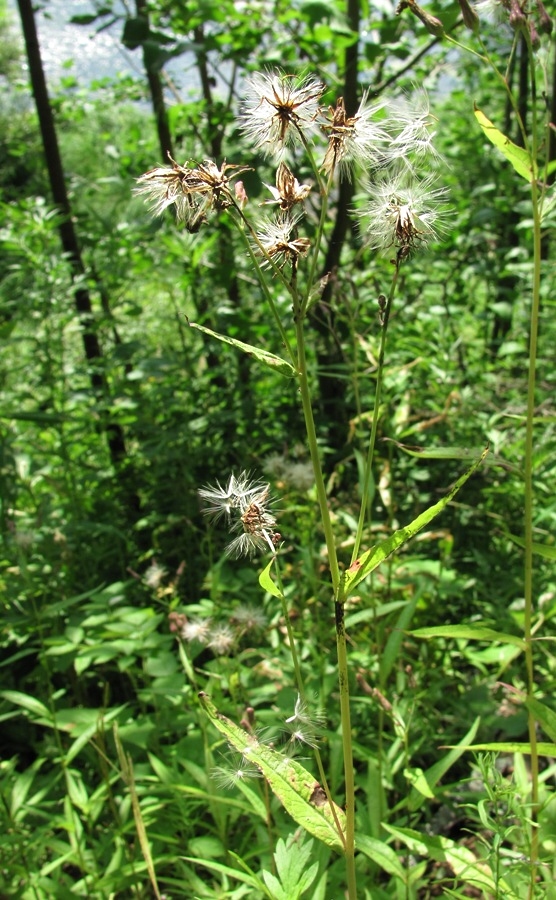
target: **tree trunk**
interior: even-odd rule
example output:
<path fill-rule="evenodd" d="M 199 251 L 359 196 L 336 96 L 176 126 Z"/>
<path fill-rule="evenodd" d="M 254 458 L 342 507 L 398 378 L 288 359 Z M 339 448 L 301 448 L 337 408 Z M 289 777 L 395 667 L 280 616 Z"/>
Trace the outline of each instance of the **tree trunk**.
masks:
<path fill-rule="evenodd" d="M 334 290 L 335 278 L 350 225 L 350 207 L 353 196 L 353 185 L 345 175 L 340 182 L 335 221 L 328 247 L 322 275 L 331 275 L 324 289 L 321 300 L 311 318 L 311 323 L 322 339 L 321 347 L 317 352 L 319 372 L 319 389 L 322 415 L 328 427 L 328 438 L 330 446 L 340 452 L 346 443 L 351 414 L 346 401 L 346 381 L 334 374 L 345 365 L 343 341 L 348 336 L 346 323 L 337 317 L 331 305 Z M 358 38 L 345 49 L 343 97 L 347 115 L 351 116 L 356 113 L 358 102 Z M 360 0 L 347 0 L 347 12 L 350 28 L 358 35 L 360 24 Z"/>
<path fill-rule="evenodd" d="M 59 231 L 63 249 L 68 258 L 76 285 L 74 292 L 75 306 L 81 323 L 85 355 L 91 369 L 91 382 L 95 396 L 105 398 L 108 394 L 107 383 L 99 365 L 103 358 L 95 327 L 90 295 L 87 289 L 79 285 L 85 272 L 77 237 L 72 218 L 70 205 L 67 193 L 59 148 L 42 62 L 31 0 L 18 0 L 18 4 L 27 54 L 31 84 L 37 111 L 53 199 L 62 214 Z M 119 425 L 106 422 L 102 425 L 106 432 L 112 464 L 116 464 L 122 460 L 126 453 L 123 431 Z"/>
<path fill-rule="evenodd" d="M 169 155 L 173 157 L 173 146 L 164 98 L 162 81 L 158 70 L 149 66 L 147 57 L 143 46 L 143 59 L 148 80 L 152 104 L 156 122 L 159 143 L 162 155 L 162 162 L 165 163 Z M 136 0 L 136 8 L 137 16 L 142 18 L 149 24 L 149 13 L 146 0 Z"/>

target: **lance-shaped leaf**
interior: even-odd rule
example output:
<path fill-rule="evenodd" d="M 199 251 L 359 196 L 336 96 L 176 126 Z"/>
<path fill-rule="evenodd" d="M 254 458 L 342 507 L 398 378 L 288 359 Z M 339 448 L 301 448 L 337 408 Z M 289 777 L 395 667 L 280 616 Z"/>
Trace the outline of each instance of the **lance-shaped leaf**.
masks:
<path fill-rule="evenodd" d="M 443 510 L 458 492 L 463 485 L 482 463 L 488 452 L 488 447 L 483 452 L 470 469 L 460 477 L 450 490 L 447 495 L 420 515 L 408 525 L 398 530 L 386 540 L 368 550 L 355 560 L 346 571 L 343 576 L 339 597 L 340 601 L 344 601 L 353 589 L 383 562 L 389 556 L 414 536 Z"/>
<path fill-rule="evenodd" d="M 194 328 L 220 341 L 235 347 L 247 354 L 254 357 L 258 360 L 274 370 L 285 376 L 294 377 L 296 373 L 294 367 L 288 362 L 280 357 L 265 350 L 213 331 L 212 330 L 188 320 L 190 327 Z"/>
<path fill-rule="evenodd" d="M 472 623 L 474 624 L 458 624 L 427 627 L 417 629 L 411 632 L 414 637 L 423 638 L 446 638 L 472 640 L 476 640 L 488 642 L 496 642 L 510 644 L 520 648 L 521 650 L 525 650 L 525 642 L 521 637 L 514 635 L 497 631 L 488 627 Z"/>
<path fill-rule="evenodd" d="M 274 793 L 294 820 L 316 838 L 336 850 L 344 851 L 345 815 L 342 809 L 335 804 L 333 813 L 324 791 L 312 774 L 296 761 L 285 757 L 276 750 L 262 744 L 219 712 L 206 694 L 201 691 L 199 698 L 203 709 L 216 728 L 238 752 L 259 768 Z M 342 834 L 337 831 L 336 820 L 339 824 Z"/>
<path fill-rule="evenodd" d="M 515 144 L 501 132 L 495 126 L 478 108 L 475 108 L 475 115 L 484 133 L 489 140 L 504 156 L 510 163 L 517 173 L 530 183 L 533 177 L 537 178 L 536 165 L 534 165 L 527 150 Z"/>

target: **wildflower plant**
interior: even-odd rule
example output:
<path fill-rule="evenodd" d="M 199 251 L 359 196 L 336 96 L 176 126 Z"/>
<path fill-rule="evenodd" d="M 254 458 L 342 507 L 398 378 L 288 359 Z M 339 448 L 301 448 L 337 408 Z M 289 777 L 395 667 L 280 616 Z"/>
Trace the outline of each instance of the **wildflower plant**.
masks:
<path fill-rule="evenodd" d="M 243 471 L 199 490 L 203 511 L 215 526 L 228 529 L 227 556 L 267 559 L 259 578 L 262 589 L 281 603 L 296 680 L 297 702 L 286 722 L 290 744 L 305 743 L 314 752 L 320 783 L 298 762 L 262 744 L 219 714 L 205 695 L 200 698 L 207 715 L 235 751 L 250 758 L 287 809 L 306 830 L 345 855 L 347 892 L 350 900 L 357 898 L 355 789 L 345 606 L 354 589 L 386 558 L 440 513 L 482 460 L 478 457 L 443 499 L 380 544 L 362 550 L 370 532 L 367 503 L 380 405 L 387 330 L 400 269 L 441 237 L 448 218 L 444 192 L 436 180 L 439 158 L 432 145 L 434 122 L 423 92 L 394 105 L 365 91 L 355 112 L 347 111 L 341 97 L 328 109 L 322 102 L 326 87 L 315 77 L 278 71 L 253 74 L 247 81 L 238 119 L 246 142 L 276 164 L 274 184 L 265 182 L 269 196 L 255 210 L 239 177 L 250 165 L 205 160 L 201 163 L 154 168 L 139 179 L 137 189 L 158 216 L 170 207 L 191 232 L 205 226 L 214 213 L 228 215 L 236 227 L 276 328 L 276 346 L 282 348 L 279 355 L 190 323 L 215 338 L 233 345 L 284 376 L 296 380 L 305 423 L 314 484 L 324 537 L 330 581 L 330 610 L 334 613 L 344 773 L 345 811 L 332 799 L 319 750 L 320 723 L 310 712 L 280 568 L 280 558 L 286 544 L 278 525 L 279 514 L 269 484 Z M 368 247 L 392 259 L 392 280 L 379 301 L 380 357 L 360 509 L 350 560 L 340 561 L 314 421 L 312 391 L 307 361 L 305 325 L 310 308 L 318 299 L 324 275 L 320 270 L 329 227 L 338 177 L 350 177 L 359 187 L 358 213 L 362 237 Z M 189 623 L 185 640 L 203 628 Z M 277 291 L 289 298 L 289 309 L 277 301 Z M 226 636 L 221 634 L 213 649 L 217 654 Z M 308 229 L 307 203 L 311 203 L 311 225 Z M 311 176 L 298 177 L 302 166 Z"/>

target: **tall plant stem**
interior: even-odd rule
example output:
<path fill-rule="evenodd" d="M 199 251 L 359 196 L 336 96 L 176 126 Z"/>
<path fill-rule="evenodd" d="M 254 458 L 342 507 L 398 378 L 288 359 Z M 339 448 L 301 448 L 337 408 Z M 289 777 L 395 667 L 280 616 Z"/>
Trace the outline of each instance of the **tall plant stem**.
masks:
<path fill-rule="evenodd" d="M 345 851 L 347 882 L 349 900 L 357 900 L 357 894 L 355 864 L 355 788 L 354 781 L 347 649 L 344 619 L 344 605 L 340 595 L 340 576 L 335 543 L 318 448 L 308 380 L 302 317 L 298 315 L 295 320 L 298 351 L 298 378 L 309 446 L 316 484 L 317 494 L 328 553 L 335 604 L 338 668 L 338 673 L 344 766 L 346 819 Z"/>
<path fill-rule="evenodd" d="M 294 667 L 297 689 L 302 701 L 306 702 L 306 693 L 298 657 L 294 636 L 282 582 L 279 564 L 279 559 L 275 554 L 275 572 L 277 585 L 280 593 L 280 597 L 289 643 L 289 647 Z M 334 821 L 341 841 L 345 844 L 345 836 L 339 821 L 337 815 L 323 765 L 321 756 L 318 747 L 313 747 L 315 759 L 319 773 L 320 782 L 325 792 Z"/>
<path fill-rule="evenodd" d="M 362 488 L 362 497 L 357 529 L 351 563 L 358 558 L 365 522 L 369 488 L 372 471 L 372 464 L 374 453 L 378 423 L 383 379 L 386 339 L 391 306 L 396 288 L 399 274 L 399 263 L 397 263 L 389 294 L 383 313 L 381 337 L 378 364 L 375 398 L 372 423 Z"/>
<path fill-rule="evenodd" d="M 524 621 L 525 655 L 527 678 L 527 693 L 529 698 L 533 697 L 535 686 L 533 648 L 533 520 L 533 440 L 535 401 L 537 350 L 540 311 L 541 259 L 541 201 L 536 175 L 538 132 L 534 58 L 530 42 L 528 46 L 531 64 L 532 106 L 532 144 L 531 155 L 533 175 L 531 182 L 531 198 L 533 217 L 533 281 L 531 309 L 525 440 L 524 480 L 524 536 L 525 540 L 524 577 L 525 610 Z M 532 824 L 530 860 L 531 864 L 531 880 L 529 888 L 529 898 L 534 896 L 539 845 L 537 821 L 539 796 L 539 771 L 535 716 L 528 709 L 528 730 L 530 745 L 531 785 L 531 816 Z"/>
<path fill-rule="evenodd" d="M 311 460 L 315 479 L 318 501 L 327 549 L 334 595 L 337 595 L 340 582 L 340 576 L 336 548 L 320 460 L 307 372 L 307 365 L 302 316 L 296 315 L 296 332 L 298 357 L 297 362 L 298 380 Z"/>

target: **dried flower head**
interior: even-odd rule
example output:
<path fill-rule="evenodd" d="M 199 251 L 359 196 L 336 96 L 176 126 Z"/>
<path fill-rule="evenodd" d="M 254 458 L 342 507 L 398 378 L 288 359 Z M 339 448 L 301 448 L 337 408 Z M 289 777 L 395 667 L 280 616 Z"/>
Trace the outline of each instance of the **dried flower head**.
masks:
<path fill-rule="evenodd" d="M 205 487 L 198 492 L 207 505 L 204 511 L 216 520 L 225 517 L 232 534 L 236 535 L 226 549 L 226 554 L 233 557 L 252 556 L 256 551 L 275 550 L 281 538 L 280 534 L 275 530 L 276 520 L 270 511 L 270 485 L 250 478 L 249 474 L 244 471 L 237 478 L 232 474 L 225 489 L 217 482 L 217 487 Z"/>
<path fill-rule="evenodd" d="M 189 231 L 196 231 L 206 219 L 208 213 L 213 209 L 220 210 L 225 209 L 233 203 L 233 195 L 228 170 L 236 170 L 231 177 L 237 177 L 249 167 L 228 165 L 225 161 L 220 168 L 211 160 L 207 160 L 195 167 L 183 167 L 169 156 L 172 167 L 156 167 L 140 177 L 134 193 L 146 196 L 146 202 L 150 202 L 152 215 L 161 215 L 165 209 L 173 205 L 176 211 L 176 219 L 184 222 Z"/>
<path fill-rule="evenodd" d="M 446 209 L 443 200 L 445 191 L 433 187 L 434 179 L 427 179 L 420 182 L 404 173 L 392 179 L 382 181 L 368 189 L 374 195 L 361 212 L 366 224 L 366 236 L 370 246 L 381 251 L 394 247 L 398 249 L 399 259 L 405 258 L 419 247 L 424 247 L 435 238 L 442 229 Z"/>
<path fill-rule="evenodd" d="M 282 72 L 255 73 L 246 83 L 246 91 L 241 118 L 243 131 L 248 139 L 257 149 L 262 149 L 267 155 L 282 154 L 287 144 L 301 141 L 309 136 L 314 127 L 320 111 L 319 101 L 326 86 L 311 76 L 288 75 Z"/>
<path fill-rule="evenodd" d="M 325 173 L 329 173 L 338 167 L 345 171 L 349 171 L 356 165 L 374 166 L 381 162 L 389 137 L 387 133 L 375 120 L 375 116 L 385 105 L 384 101 L 372 105 L 368 101 L 368 91 L 365 91 L 355 116 L 347 117 L 343 97 L 339 98 L 335 108 L 331 109 L 332 125 L 326 126 L 330 133 L 328 145 L 322 167 Z"/>
<path fill-rule="evenodd" d="M 205 644 L 207 643 L 212 626 L 212 622 L 210 618 L 204 619 L 191 619 L 186 621 L 183 625 L 181 631 L 181 635 L 182 639 L 189 642 L 196 641 Z"/>
<path fill-rule="evenodd" d="M 285 211 L 289 210 L 297 203 L 303 202 L 307 197 L 311 189 L 310 185 L 300 185 L 298 181 L 285 163 L 281 162 L 278 167 L 276 177 L 276 187 L 266 184 L 265 185 L 272 194 L 274 199 L 270 201 L 264 201 L 267 203 L 279 203 L 280 209 Z"/>
<path fill-rule="evenodd" d="M 223 655 L 229 652 L 234 645 L 236 636 L 233 630 L 227 624 L 220 624 L 210 629 L 208 636 L 207 645 L 216 655 Z"/>
<path fill-rule="evenodd" d="M 302 215 L 281 214 L 274 220 L 264 223 L 257 232 L 257 238 L 260 245 L 256 248 L 259 255 L 263 256 L 263 265 L 270 265 L 270 260 L 279 266 L 283 266 L 288 261 L 295 266 L 299 258 L 307 254 L 311 245 L 309 239 L 297 237 L 297 227 Z"/>
<path fill-rule="evenodd" d="M 239 626 L 244 633 L 250 630 L 263 630 L 268 625 L 268 619 L 264 612 L 259 608 L 248 605 L 239 605 L 233 611 L 231 618 L 232 622 Z"/>

